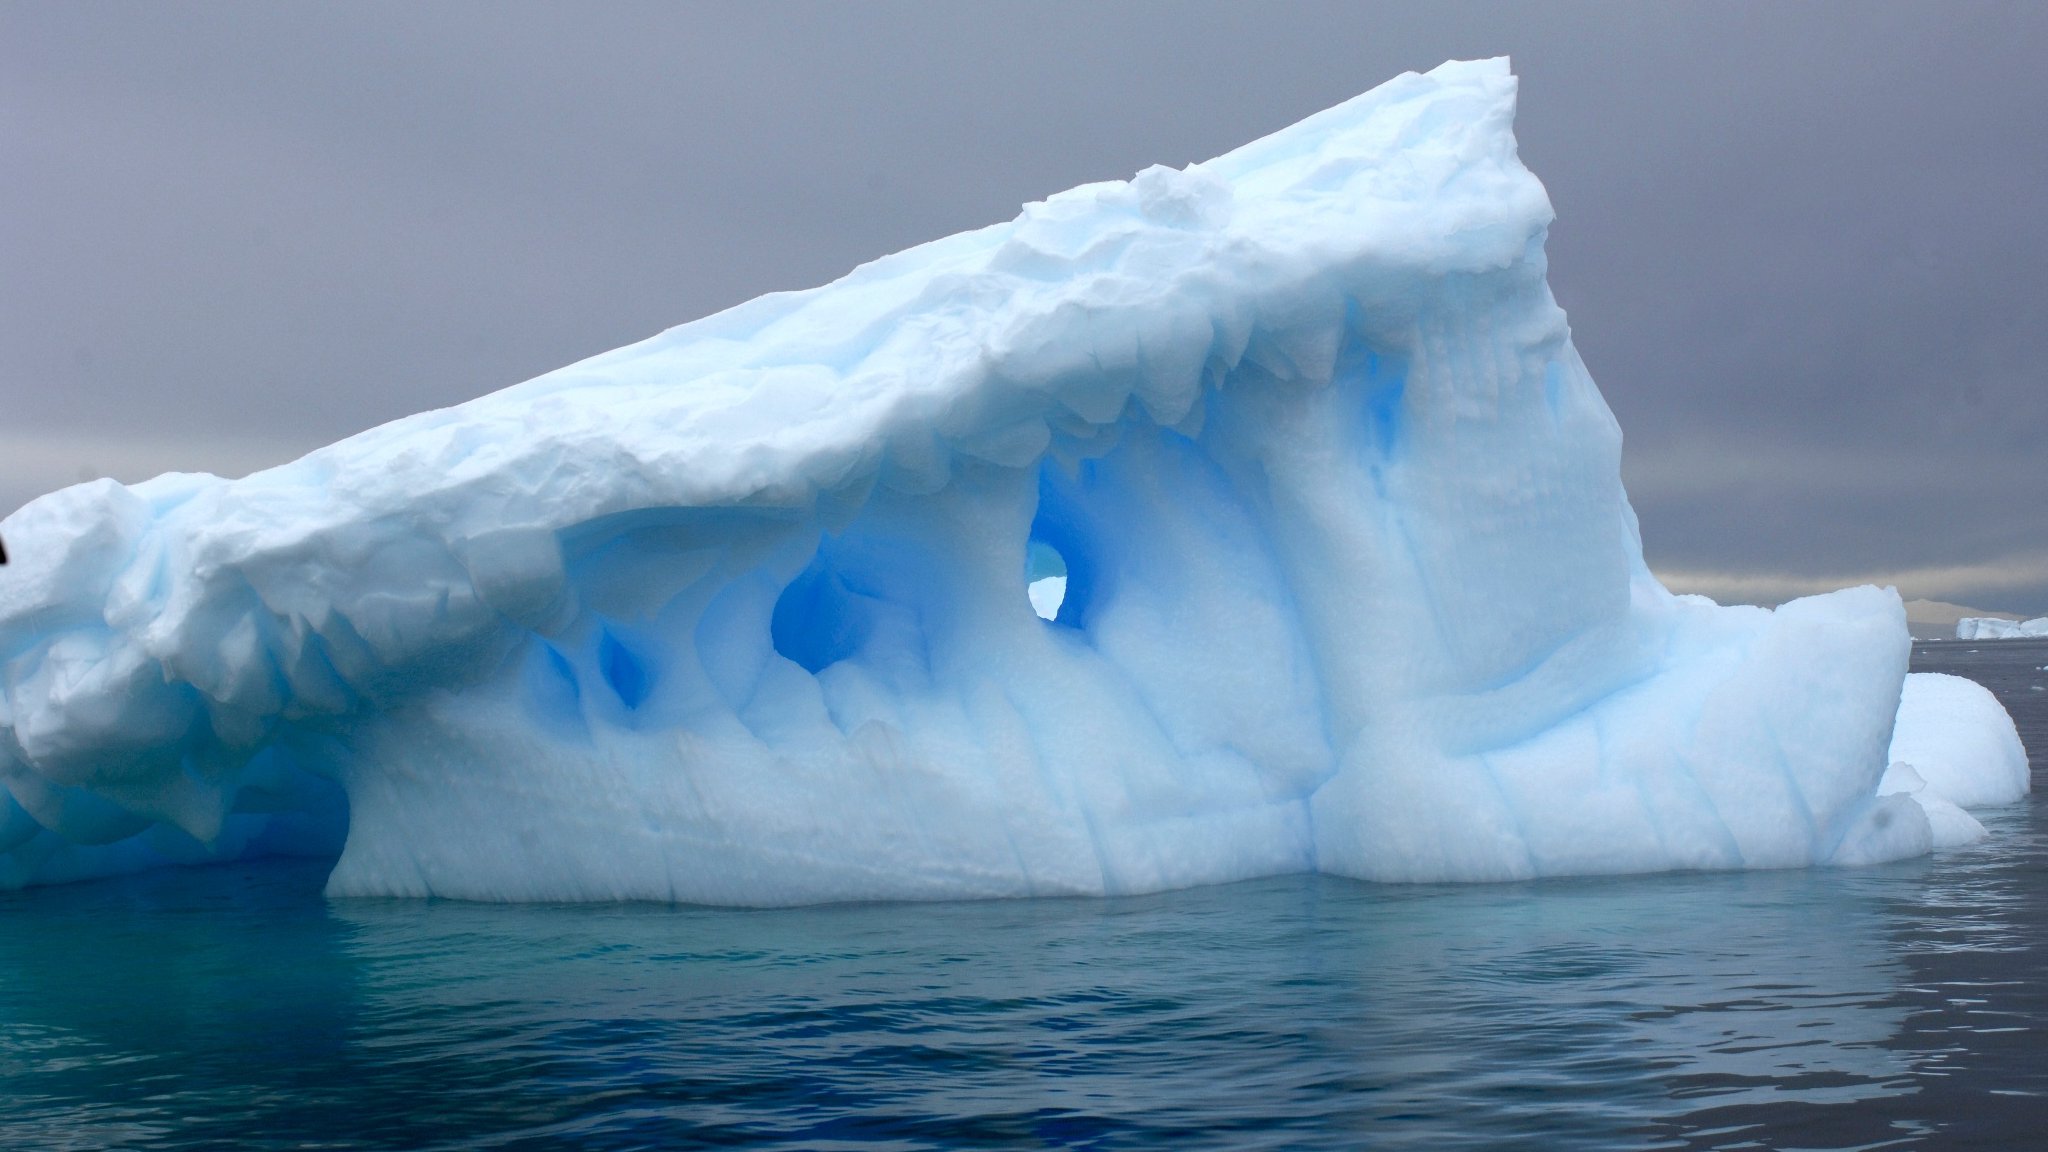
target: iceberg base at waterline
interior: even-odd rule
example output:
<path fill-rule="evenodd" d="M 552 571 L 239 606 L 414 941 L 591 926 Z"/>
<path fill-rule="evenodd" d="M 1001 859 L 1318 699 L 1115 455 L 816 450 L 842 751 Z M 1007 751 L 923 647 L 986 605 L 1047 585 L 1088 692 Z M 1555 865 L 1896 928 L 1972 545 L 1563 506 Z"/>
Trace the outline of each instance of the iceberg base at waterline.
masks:
<path fill-rule="evenodd" d="M 1515 156 L 1515 82 L 1503 60 L 1414 73 L 1212 161 L 1062 192 L 1005 223 L 883 258 L 822 289 L 770 296 L 457 407 L 400 420 L 242 480 L 176 474 L 129 487 L 101 481 L 44 496 L 3 523 L 17 560 L 0 577 L 0 884 L 38 883 L 171 861 L 341 849 L 329 891 L 512 900 L 649 899 L 729 904 L 1138 892 L 1304 870 L 1399 882 L 1862 862 L 1903 857 L 1971 835 L 1959 802 L 1996 803 L 2026 786 L 1977 736 L 2011 721 L 1981 688 L 1917 708 L 1903 608 L 1890 590 L 1855 588 L 1764 611 L 1669 594 L 1649 572 L 1619 474 L 1621 436 L 1544 281 L 1548 196 Z M 1918 759 L 1888 775 L 1901 739 Z"/>

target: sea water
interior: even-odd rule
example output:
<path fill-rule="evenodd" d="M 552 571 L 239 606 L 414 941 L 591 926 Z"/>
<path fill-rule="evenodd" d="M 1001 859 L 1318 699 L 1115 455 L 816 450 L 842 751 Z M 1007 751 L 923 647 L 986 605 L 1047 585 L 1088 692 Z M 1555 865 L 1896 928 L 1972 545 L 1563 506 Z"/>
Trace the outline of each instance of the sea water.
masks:
<path fill-rule="evenodd" d="M 321 898 L 324 866 L 264 862 L 0 895 L 0 1148 L 620 1149 L 713 1147 L 1460 1148 L 2025 1147 L 2048 1123 L 2048 804 L 1989 812 L 1982 844 L 1884 867 L 1456 886 L 1379 886 L 1320 877 L 1293 877 L 1145 897 L 739 911 L 650 905 L 520 906 Z M 1913 668 L 1970 675 L 1990 685 L 2016 716 L 2039 772 L 2048 749 L 2048 642 L 1921 644 Z"/>

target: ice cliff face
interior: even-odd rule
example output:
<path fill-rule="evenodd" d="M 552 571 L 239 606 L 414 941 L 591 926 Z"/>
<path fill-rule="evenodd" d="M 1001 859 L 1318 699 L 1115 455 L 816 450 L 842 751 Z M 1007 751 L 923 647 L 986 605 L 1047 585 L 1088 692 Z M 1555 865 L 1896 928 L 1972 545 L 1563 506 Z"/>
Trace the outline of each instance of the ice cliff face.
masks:
<path fill-rule="evenodd" d="M 45 496 L 4 522 L 16 563 L 0 572 L 0 881 L 15 884 L 247 851 L 328 851 L 347 828 L 331 891 L 512 899 L 646 898 L 729 903 L 1138 891 L 1310 869 L 1388 880 L 1482 880 L 1564 873 L 1780 866 L 1904 856 L 1933 842 L 1919 791 L 1878 797 L 1909 647 L 1897 597 L 1866 587 L 1762 612 L 1669 595 L 1647 572 L 1618 469 L 1621 438 L 1545 285 L 1546 193 L 1515 157 L 1513 77 L 1497 60 L 1409 75 L 1214 161 L 1063 192 L 1002 224 L 884 258 L 816 291 L 773 295 L 463 405 L 398 421 L 239 482 L 174 474 L 130 488 L 103 481 Z"/>

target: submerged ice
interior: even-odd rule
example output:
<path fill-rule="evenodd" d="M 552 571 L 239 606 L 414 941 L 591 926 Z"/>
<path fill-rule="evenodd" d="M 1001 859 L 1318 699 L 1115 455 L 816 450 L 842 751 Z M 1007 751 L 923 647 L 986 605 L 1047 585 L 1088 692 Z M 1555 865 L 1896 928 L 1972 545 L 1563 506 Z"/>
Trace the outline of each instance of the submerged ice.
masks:
<path fill-rule="evenodd" d="M 1621 437 L 1544 282 L 1548 197 L 1515 155 L 1513 77 L 1495 60 L 1414 73 L 1213 161 L 1078 188 L 1028 206 L 1015 220 L 889 256 L 819 290 L 773 295 L 465 404 L 392 423 L 245 480 L 174 474 L 129 487 L 102 480 L 42 497 L 4 522 L 16 562 L 0 574 L 0 883 L 21 885 L 176 860 L 340 849 L 331 891 L 531 900 L 625 898 L 737 903 L 1143 891 L 1309 869 L 1382 880 L 1490 880 L 1572 873 L 1785 866 L 1892 859 L 1974 835 L 1962 805 L 2005 802 L 2026 789 L 2024 753 L 1989 693 L 1908 677 L 1905 615 L 1890 590 L 1852 589 L 1764 611 L 1669 594 L 1648 572 L 1619 475 Z"/>

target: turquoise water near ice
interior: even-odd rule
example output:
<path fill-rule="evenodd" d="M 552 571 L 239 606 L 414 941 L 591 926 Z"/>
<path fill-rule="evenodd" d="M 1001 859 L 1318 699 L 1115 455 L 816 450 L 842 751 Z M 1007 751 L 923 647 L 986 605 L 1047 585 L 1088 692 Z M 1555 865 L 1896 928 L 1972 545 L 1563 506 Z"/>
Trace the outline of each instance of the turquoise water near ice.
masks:
<path fill-rule="evenodd" d="M 649 1149 L 746 1146 L 796 1148 L 1919 1148 L 2036 1146 L 2048 1117 L 2048 801 L 1994 813 L 1987 843 L 1885 868 L 1415 887 L 1296 877 L 1140 898 L 737 911 L 653 906 L 500 907 L 433 901 L 324 901 L 322 867 L 283 862 L 185 871 L 0 896 L 0 1148 Z M 1921 645 L 1915 668 L 1959 671 L 1990 683 L 2018 716 L 2039 770 L 2048 734 L 2048 644 Z"/>

